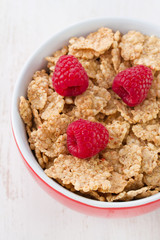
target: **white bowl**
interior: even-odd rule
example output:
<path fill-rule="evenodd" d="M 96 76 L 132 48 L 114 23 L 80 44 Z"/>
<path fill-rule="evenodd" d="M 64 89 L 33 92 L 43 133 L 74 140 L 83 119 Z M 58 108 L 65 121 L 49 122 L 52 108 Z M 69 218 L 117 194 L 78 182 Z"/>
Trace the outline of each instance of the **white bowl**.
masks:
<path fill-rule="evenodd" d="M 71 37 L 76 36 L 84 36 L 91 32 L 92 32 L 103 26 L 111 28 L 115 31 L 120 30 L 123 34 L 130 30 L 136 30 L 148 35 L 156 35 L 160 37 L 160 29 L 158 26 L 151 24 L 134 20 L 126 19 L 99 18 L 97 19 L 93 19 L 75 24 L 55 34 L 35 51 L 25 64 L 16 82 L 12 102 L 12 109 L 11 116 L 13 133 L 20 152 L 27 165 L 40 184 L 45 190 L 49 191 L 51 195 L 59 201 L 66 205 L 79 211 L 98 216 L 114 217 L 127 216 L 131 216 L 141 214 L 145 212 L 151 211 L 156 208 L 160 207 L 160 193 L 154 195 L 143 199 L 125 202 L 102 202 L 86 198 L 78 195 L 69 191 L 58 184 L 53 180 L 47 177 L 35 158 L 29 146 L 24 124 L 19 114 L 18 105 L 20 96 L 26 96 L 27 87 L 32 78 L 34 72 L 46 67 L 47 62 L 44 58 L 53 54 L 52 53 L 66 45 Z"/>

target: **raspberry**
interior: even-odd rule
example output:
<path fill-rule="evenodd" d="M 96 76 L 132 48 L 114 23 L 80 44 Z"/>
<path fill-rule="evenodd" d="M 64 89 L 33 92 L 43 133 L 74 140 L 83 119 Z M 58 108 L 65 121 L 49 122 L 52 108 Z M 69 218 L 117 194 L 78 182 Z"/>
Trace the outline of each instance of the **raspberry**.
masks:
<path fill-rule="evenodd" d="M 60 57 L 56 64 L 54 73 L 52 78 L 53 86 L 56 92 L 61 95 L 64 96 L 76 96 L 82 94 L 88 87 L 88 85 L 89 81 L 88 76 L 85 70 L 81 64 L 78 60 L 78 59 L 71 55 L 65 55 Z"/>
<path fill-rule="evenodd" d="M 91 122 L 87 120 L 80 119 L 78 120 L 73 122 L 68 126 L 67 131 L 67 144 L 69 152 L 73 155 L 79 158 L 86 158 L 91 157 L 95 155 L 106 147 L 107 144 L 109 139 L 109 134 L 106 128 L 100 123 L 95 122 Z"/>
<path fill-rule="evenodd" d="M 121 98 L 128 106 L 133 107 L 141 103 L 146 97 L 152 83 L 153 77 L 151 69 L 145 66 L 141 65 L 137 65 L 137 66 L 129 68 L 119 73 L 114 79 L 112 86 L 113 91 L 118 95 L 121 97 Z"/>

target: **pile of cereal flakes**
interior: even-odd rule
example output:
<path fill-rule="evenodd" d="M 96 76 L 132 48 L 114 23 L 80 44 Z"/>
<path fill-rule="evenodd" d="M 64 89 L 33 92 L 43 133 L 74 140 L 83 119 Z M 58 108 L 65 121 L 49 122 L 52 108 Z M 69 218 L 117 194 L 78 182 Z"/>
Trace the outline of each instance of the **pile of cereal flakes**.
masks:
<path fill-rule="evenodd" d="M 47 175 L 69 190 L 85 197 L 95 199 L 102 201 L 127 201 L 147 197 L 160 192 L 160 79 L 160 39 L 154 36 L 147 36 L 135 31 L 130 31 L 122 36 L 119 31 L 114 33 L 111 29 L 105 28 L 100 28 L 97 32 L 91 33 L 86 37 L 74 37 L 69 40 L 69 44 L 56 52 L 51 56 L 45 58 L 48 62 L 48 66 L 47 70 L 37 71 L 33 76 L 33 78 L 28 87 L 27 98 L 21 97 L 19 106 L 20 114 L 25 124 L 29 143 L 40 165 L 44 170 Z M 89 159 L 79 159 L 69 154 L 66 144 L 66 131 L 68 124 L 80 118 L 102 123 L 108 130 L 111 138 L 109 143 L 105 149 L 95 156 Z M 139 105 L 132 108 L 127 106 L 111 89 L 113 80 L 117 73 L 138 64 L 142 64 L 151 68 L 154 76 L 154 78 L 151 88 L 145 101 Z M 89 77 L 89 87 L 83 94 L 76 97 L 62 97 L 55 92 L 52 85 L 52 77 L 56 63 L 60 56 L 68 54 L 73 55 L 78 58 L 85 69 Z"/>

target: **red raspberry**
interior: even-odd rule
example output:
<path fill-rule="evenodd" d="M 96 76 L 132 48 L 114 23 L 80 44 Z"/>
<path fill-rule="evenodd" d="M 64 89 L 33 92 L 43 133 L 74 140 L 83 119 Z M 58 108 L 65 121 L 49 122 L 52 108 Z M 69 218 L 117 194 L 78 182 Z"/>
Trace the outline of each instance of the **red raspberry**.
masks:
<path fill-rule="evenodd" d="M 69 152 L 73 155 L 79 158 L 86 158 L 91 157 L 95 155 L 106 147 L 107 144 L 109 139 L 109 134 L 106 128 L 100 123 L 95 122 L 91 122 L 87 120 L 80 119 L 78 120 L 73 122 L 68 126 L 67 131 L 67 144 Z"/>
<path fill-rule="evenodd" d="M 137 66 L 129 68 L 119 73 L 114 79 L 112 86 L 113 91 L 118 95 L 121 97 L 121 98 L 128 106 L 133 107 L 141 103 L 146 97 L 152 83 L 153 77 L 151 69 L 145 66 L 141 65 L 137 65 Z"/>
<path fill-rule="evenodd" d="M 60 57 L 56 64 L 54 73 L 52 78 L 53 86 L 56 92 L 61 95 L 64 96 L 76 96 L 82 94 L 88 87 L 88 85 L 89 81 L 88 76 L 85 70 L 81 64 L 78 60 L 78 59 L 71 55 L 65 55 Z"/>

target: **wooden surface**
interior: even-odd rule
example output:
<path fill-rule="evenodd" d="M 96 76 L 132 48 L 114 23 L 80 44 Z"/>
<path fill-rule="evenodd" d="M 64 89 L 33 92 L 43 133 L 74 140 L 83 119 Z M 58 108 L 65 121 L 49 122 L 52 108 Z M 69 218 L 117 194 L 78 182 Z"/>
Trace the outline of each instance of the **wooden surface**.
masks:
<path fill-rule="evenodd" d="M 160 22 L 160 13 L 159 15 L 160 4 L 159 0 L 133 0 L 62 0 L 0 0 L 0 105 L 0 240 L 48 240 L 52 239 L 56 240 L 65 239 L 75 240 L 101 239 L 114 240 L 118 239 L 129 240 L 149 240 L 151 239 L 156 240 L 160 239 L 160 209 L 156 211 L 140 217 L 128 219 L 104 219 L 86 216 L 68 209 L 55 201 L 44 192 L 34 181 L 26 169 L 18 153 L 11 133 L 10 122 L 10 106 L 12 93 L 18 74 L 29 55 L 45 40 L 58 30 L 78 21 L 93 17 L 99 17 L 103 16 L 114 17 L 131 17 L 158 23 Z"/>

